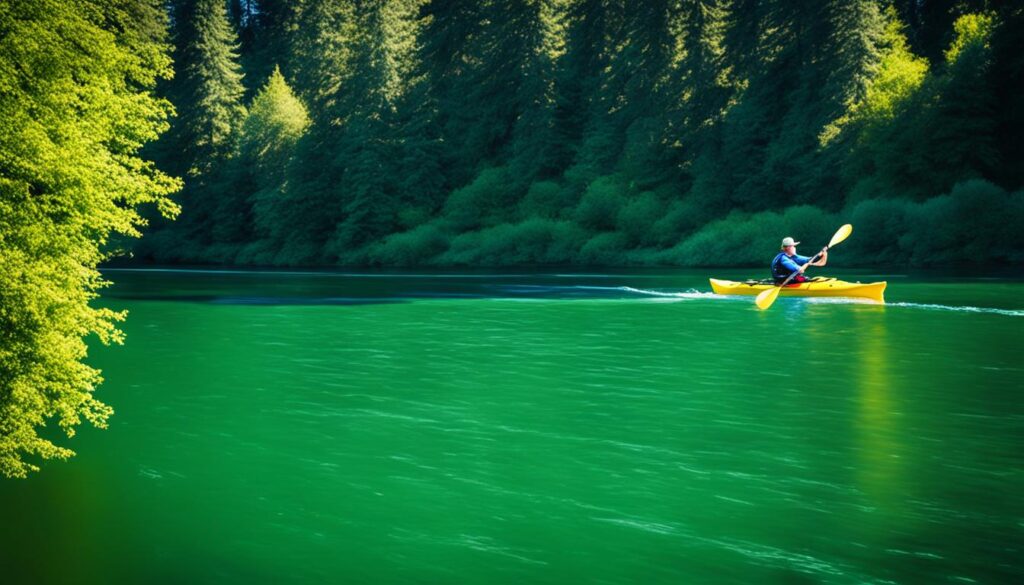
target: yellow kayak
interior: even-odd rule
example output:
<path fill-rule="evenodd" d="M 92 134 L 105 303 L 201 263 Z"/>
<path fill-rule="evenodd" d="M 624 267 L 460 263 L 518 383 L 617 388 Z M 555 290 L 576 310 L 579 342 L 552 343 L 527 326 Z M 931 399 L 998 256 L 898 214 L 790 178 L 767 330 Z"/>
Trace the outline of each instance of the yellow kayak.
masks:
<path fill-rule="evenodd" d="M 884 303 L 884 292 L 887 282 L 864 283 L 843 281 L 833 278 L 817 278 L 807 282 L 786 285 L 779 293 L 783 296 L 816 297 L 854 297 L 870 299 L 880 303 Z M 711 278 L 710 282 L 714 293 L 728 295 L 756 295 L 765 290 L 773 288 L 773 285 L 759 281 L 738 282 Z"/>

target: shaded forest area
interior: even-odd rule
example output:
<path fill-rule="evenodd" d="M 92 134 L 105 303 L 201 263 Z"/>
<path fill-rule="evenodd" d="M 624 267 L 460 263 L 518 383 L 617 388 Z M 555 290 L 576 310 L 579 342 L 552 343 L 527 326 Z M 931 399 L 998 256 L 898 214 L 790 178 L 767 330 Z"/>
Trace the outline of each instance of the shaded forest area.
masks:
<path fill-rule="evenodd" d="M 933 265 L 1024 261 L 1024 251 L 1011 235 L 1024 224 L 1024 89 L 1024 30 L 1020 3 L 858 0 L 478 0 L 297 0 L 176 0 L 170 3 L 176 77 L 164 89 L 179 114 L 152 153 L 160 168 L 185 179 L 178 221 L 160 224 L 134 251 L 143 261 L 260 265 L 508 265 L 512 264 L 689 265 L 766 264 L 782 235 L 795 235 L 811 246 L 823 244 L 838 224 L 852 222 L 858 231 L 844 252 L 844 263 Z"/>

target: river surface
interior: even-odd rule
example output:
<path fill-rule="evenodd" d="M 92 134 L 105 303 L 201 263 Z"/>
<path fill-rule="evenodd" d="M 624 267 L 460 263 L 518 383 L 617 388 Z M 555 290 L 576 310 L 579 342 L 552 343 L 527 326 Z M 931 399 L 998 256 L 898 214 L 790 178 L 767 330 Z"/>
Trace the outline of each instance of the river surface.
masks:
<path fill-rule="evenodd" d="M 89 361 L 105 374 L 97 396 L 117 410 L 107 431 L 85 427 L 67 444 L 79 454 L 69 462 L 48 462 L 28 480 L 0 480 L 0 564 L 5 584 L 504 583 L 700 584 L 1022 583 L 1024 570 L 1024 280 L 846 271 L 836 275 L 861 281 L 888 280 L 887 304 L 781 298 L 767 311 L 756 310 L 752 298 L 711 295 L 706 276 L 746 278 L 748 270 L 536 274 L 531 271 L 443 274 L 111 270 L 102 305 L 129 310 L 125 346 L 92 346 Z"/>

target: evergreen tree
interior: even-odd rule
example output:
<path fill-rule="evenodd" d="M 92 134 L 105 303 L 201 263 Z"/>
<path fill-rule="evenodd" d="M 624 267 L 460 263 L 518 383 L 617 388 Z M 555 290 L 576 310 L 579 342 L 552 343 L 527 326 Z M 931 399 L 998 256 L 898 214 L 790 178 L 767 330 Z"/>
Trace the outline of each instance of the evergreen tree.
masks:
<path fill-rule="evenodd" d="M 248 110 L 241 132 L 239 160 L 253 174 L 257 187 L 261 189 L 277 185 L 284 181 L 284 171 L 298 141 L 308 128 L 310 121 L 305 107 L 295 95 L 277 67 L 265 84 L 256 95 Z"/>
<path fill-rule="evenodd" d="M 345 0 L 308 0 L 293 16 L 295 32 L 288 55 L 289 69 L 294 72 L 295 86 L 297 92 L 309 106 L 312 118 L 323 126 L 336 126 L 344 122 L 350 104 L 344 97 L 350 81 L 356 75 L 352 60 L 358 29 L 354 2 Z"/>
<path fill-rule="evenodd" d="M 557 71 L 558 76 L 554 85 L 556 126 L 562 134 L 569 148 L 577 155 L 588 123 L 596 117 L 600 110 L 600 103 L 596 98 L 613 50 L 605 40 L 611 29 L 609 21 L 613 18 L 608 0 L 580 0 L 569 7 L 565 35 L 565 54 Z"/>
<path fill-rule="evenodd" d="M 470 64 L 476 59 L 470 55 L 470 37 L 478 32 L 482 19 L 480 3 L 457 0 L 433 0 L 423 6 L 423 29 L 416 57 L 418 69 L 414 76 L 418 82 L 406 101 L 416 111 L 409 122 L 431 140 L 443 142 L 445 147 L 436 150 L 438 157 L 434 162 L 442 174 L 430 183 L 448 188 L 464 184 L 469 181 L 476 167 L 468 162 L 468 149 L 459 123 L 466 107 L 464 90 L 470 71 Z M 442 199 L 448 193 L 442 193 L 438 199 Z M 438 208 L 443 201 L 435 201 Z"/>
<path fill-rule="evenodd" d="M 679 78 L 673 81 L 672 90 L 678 101 L 670 105 L 672 137 L 686 152 L 685 159 L 688 163 L 709 147 L 713 131 L 721 121 L 733 89 L 726 69 L 725 58 L 724 35 L 730 13 L 728 2 L 697 0 L 685 3 L 682 13 L 682 58 L 674 73 Z"/>
<path fill-rule="evenodd" d="M 642 187 L 651 187 L 672 178 L 675 170 L 667 155 L 665 130 L 667 123 L 666 114 L 675 102 L 668 83 L 669 70 L 676 53 L 676 39 L 672 29 L 672 1 L 653 0 L 631 10 L 624 29 L 626 41 L 624 48 L 611 60 L 609 74 L 611 86 L 619 88 L 620 107 L 614 108 L 609 120 L 622 134 L 620 141 L 622 147 L 617 166 L 634 182 Z"/>
<path fill-rule="evenodd" d="M 274 69 L 281 63 L 293 42 L 293 36 L 297 31 L 295 27 L 295 17 L 305 4 L 307 0 L 231 0 L 232 4 L 238 4 L 240 9 L 232 10 L 232 15 L 238 11 L 241 17 L 234 26 L 239 36 L 241 48 L 241 61 L 246 72 L 246 78 L 254 84 L 269 77 Z M 258 88 L 252 84 L 248 89 L 254 93 Z"/>
<path fill-rule="evenodd" d="M 246 111 L 241 101 L 244 91 L 237 51 L 238 45 L 237 38 L 229 23 L 224 3 L 219 0 L 179 0 L 174 9 L 174 56 L 178 73 L 170 92 L 171 101 L 178 105 L 178 117 L 173 126 L 172 140 L 180 158 L 185 160 L 184 173 L 190 176 L 202 176 L 225 161 L 235 148 L 234 140 Z"/>
<path fill-rule="evenodd" d="M 218 221 L 217 210 L 224 208 L 216 201 L 224 192 L 224 170 L 237 149 L 237 137 L 244 116 L 242 75 L 237 54 L 237 38 L 229 23 L 226 4 L 220 0 L 179 0 L 172 7 L 175 68 L 177 75 L 167 90 L 168 97 L 177 107 L 178 113 L 167 138 L 155 156 L 175 172 L 187 178 L 181 195 L 182 217 L 175 225 L 163 228 L 171 232 L 167 236 L 185 242 L 178 252 L 193 260 L 200 258 L 204 246 L 210 244 L 214 227 Z M 156 256 L 162 259 L 163 235 L 153 240 Z M 216 258 L 224 262 L 230 258 Z"/>
<path fill-rule="evenodd" d="M 722 123 L 737 94 L 745 87 L 746 79 L 738 79 L 740 72 L 747 76 L 753 72 L 742 69 L 739 61 L 757 52 L 751 48 L 737 47 L 733 53 L 727 50 L 728 42 L 743 43 L 756 42 L 758 21 L 755 2 L 717 0 L 684 2 L 673 28 L 678 30 L 679 48 L 669 82 L 669 91 L 674 98 L 667 109 L 666 143 L 670 149 L 669 159 L 682 173 L 681 181 L 673 186 L 667 212 L 657 220 L 653 236 L 663 243 L 675 240 L 704 221 L 713 207 L 712 202 L 726 199 L 720 177 L 725 174 L 720 167 L 722 130 Z M 744 35 L 726 36 L 734 28 L 742 28 L 745 24 Z M 737 12 L 743 16 L 742 22 L 737 19 Z"/>
<path fill-rule="evenodd" d="M 620 77 L 611 75 L 613 65 L 626 41 L 626 10 L 621 0 L 600 0 L 592 3 L 584 2 L 574 14 L 580 23 L 573 28 L 570 58 L 579 62 L 578 70 L 588 76 L 580 80 L 580 91 L 584 91 L 585 107 L 581 136 L 572 167 L 566 171 L 566 177 L 581 193 L 585 186 L 610 168 L 618 158 L 621 135 L 621 125 L 614 123 L 614 114 L 622 92 Z"/>
<path fill-rule="evenodd" d="M 847 190 L 855 201 L 885 184 L 887 192 L 909 192 L 916 187 L 905 182 L 910 175 L 907 164 L 912 158 L 909 154 L 921 149 L 913 144 L 920 138 L 907 132 L 907 120 L 917 112 L 922 101 L 920 93 L 928 75 L 928 64 L 926 60 L 913 54 L 909 49 L 903 25 L 891 8 L 885 15 L 887 23 L 879 45 L 879 59 L 865 85 L 862 94 L 850 102 L 846 112 L 823 130 L 820 139 L 823 145 L 831 149 L 840 160 Z"/>
<path fill-rule="evenodd" d="M 978 177 L 993 178 L 1000 161 L 994 138 L 996 127 L 994 95 L 989 72 L 992 65 L 991 38 L 994 23 L 991 14 L 968 14 L 957 19 L 954 24 L 955 37 L 945 54 L 946 66 L 933 118 L 927 119 L 925 136 L 929 145 L 925 164 L 933 173 L 932 185 L 936 193 L 948 190 L 959 180 Z"/>
<path fill-rule="evenodd" d="M 519 103 L 527 98 L 527 93 L 535 94 L 539 88 L 522 76 L 543 36 L 538 20 L 540 3 L 530 0 L 519 0 L 509 3 L 485 0 L 475 10 L 455 13 L 467 20 L 457 23 L 461 27 L 469 27 L 466 33 L 452 30 L 452 34 L 464 34 L 467 41 L 459 56 L 461 63 L 456 63 L 461 70 L 447 88 L 448 94 L 440 96 L 445 139 L 449 139 L 456 150 L 457 167 L 453 172 L 455 185 L 464 184 L 485 167 L 497 165 L 505 156 L 517 118 L 524 112 Z M 525 80 L 528 87 L 520 86 Z"/>
<path fill-rule="evenodd" d="M 568 166 L 571 156 L 563 129 L 558 126 L 557 113 L 557 95 L 555 86 L 565 49 L 565 24 L 567 13 L 566 3 L 555 0 L 541 0 L 523 5 L 518 15 L 522 22 L 518 23 L 519 32 L 506 32 L 502 34 L 522 39 L 524 52 L 520 67 L 520 79 L 515 97 L 517 113 L 510 141 L 511 147 L 509 157 L 514 176 L 522 185 L 522 192 L 534 181 L 556 177 Z"/>
<path fill-rule="evenodd" d="M 392 122 L 392 135 L 398 147 L 396 158 L 390 162 L 394 165 L 392 178 L 398 197 L 398 208 L 397 223 L 400 229 L 412 228 L 423 223 L 439 211 L 448 192 L 448 179 L 445 166 L 447 150 L 441 139 L 441 128 L 437 118 L 437 102 L 431 91 L 429 80 L 422 73 L 422 62 L 417 59 L 418 72 L 413 75 L 413 83 L 397 102 Z"/>
<path fill-rule="evenodd" d="M 419 10 L 422 0 L 377 0 L 363 4 L 359 15 L 360 33 L 355 49 L 355 68 L 361 74 L 350 90 L 352 98 L 351 115 L 339 136 L 334 164 L 340 168 L 339 201 L 340 221 L 327 249 L 330 257 L 342 258 L 348 255 L 361 254 L 362 247 L 396 230 L 400 198 L 395 175 L 400 168 L 402 143 L 397 118 L 397 106 L 409 90 L 415 65 L 415 49 L 421 23 Z"/>
<path fill-rule="evenodd" d="M 223 193 L 218 195 L 217 222 L 214 226 L 214 238 L 221 242 L 231 242 L 240 245 L 277 233 L 280 192 L 285 181 L 285 172 L 291 162 L 296 145 L 309 126 L 309 117 L 304 106 L 291 90 L 279 69 L 275 68 L 270 77 L 253 99 L 241 128 L 238 154 L 226 168 Z"/>

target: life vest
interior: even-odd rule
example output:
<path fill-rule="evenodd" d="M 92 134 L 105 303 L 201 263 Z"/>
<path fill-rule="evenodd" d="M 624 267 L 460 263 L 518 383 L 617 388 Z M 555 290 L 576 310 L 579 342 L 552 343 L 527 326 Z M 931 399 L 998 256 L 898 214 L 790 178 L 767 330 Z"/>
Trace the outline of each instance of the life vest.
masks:
<path fill-rule="evenodd" d="M 771 264 L 771 272 L 772 278 L 776 281 L 782 281 L 789 277 L 792 272 L 781 263 L 782 259 L 787 256 L 785 252 L 780 252 L 773 260 Z"/>

